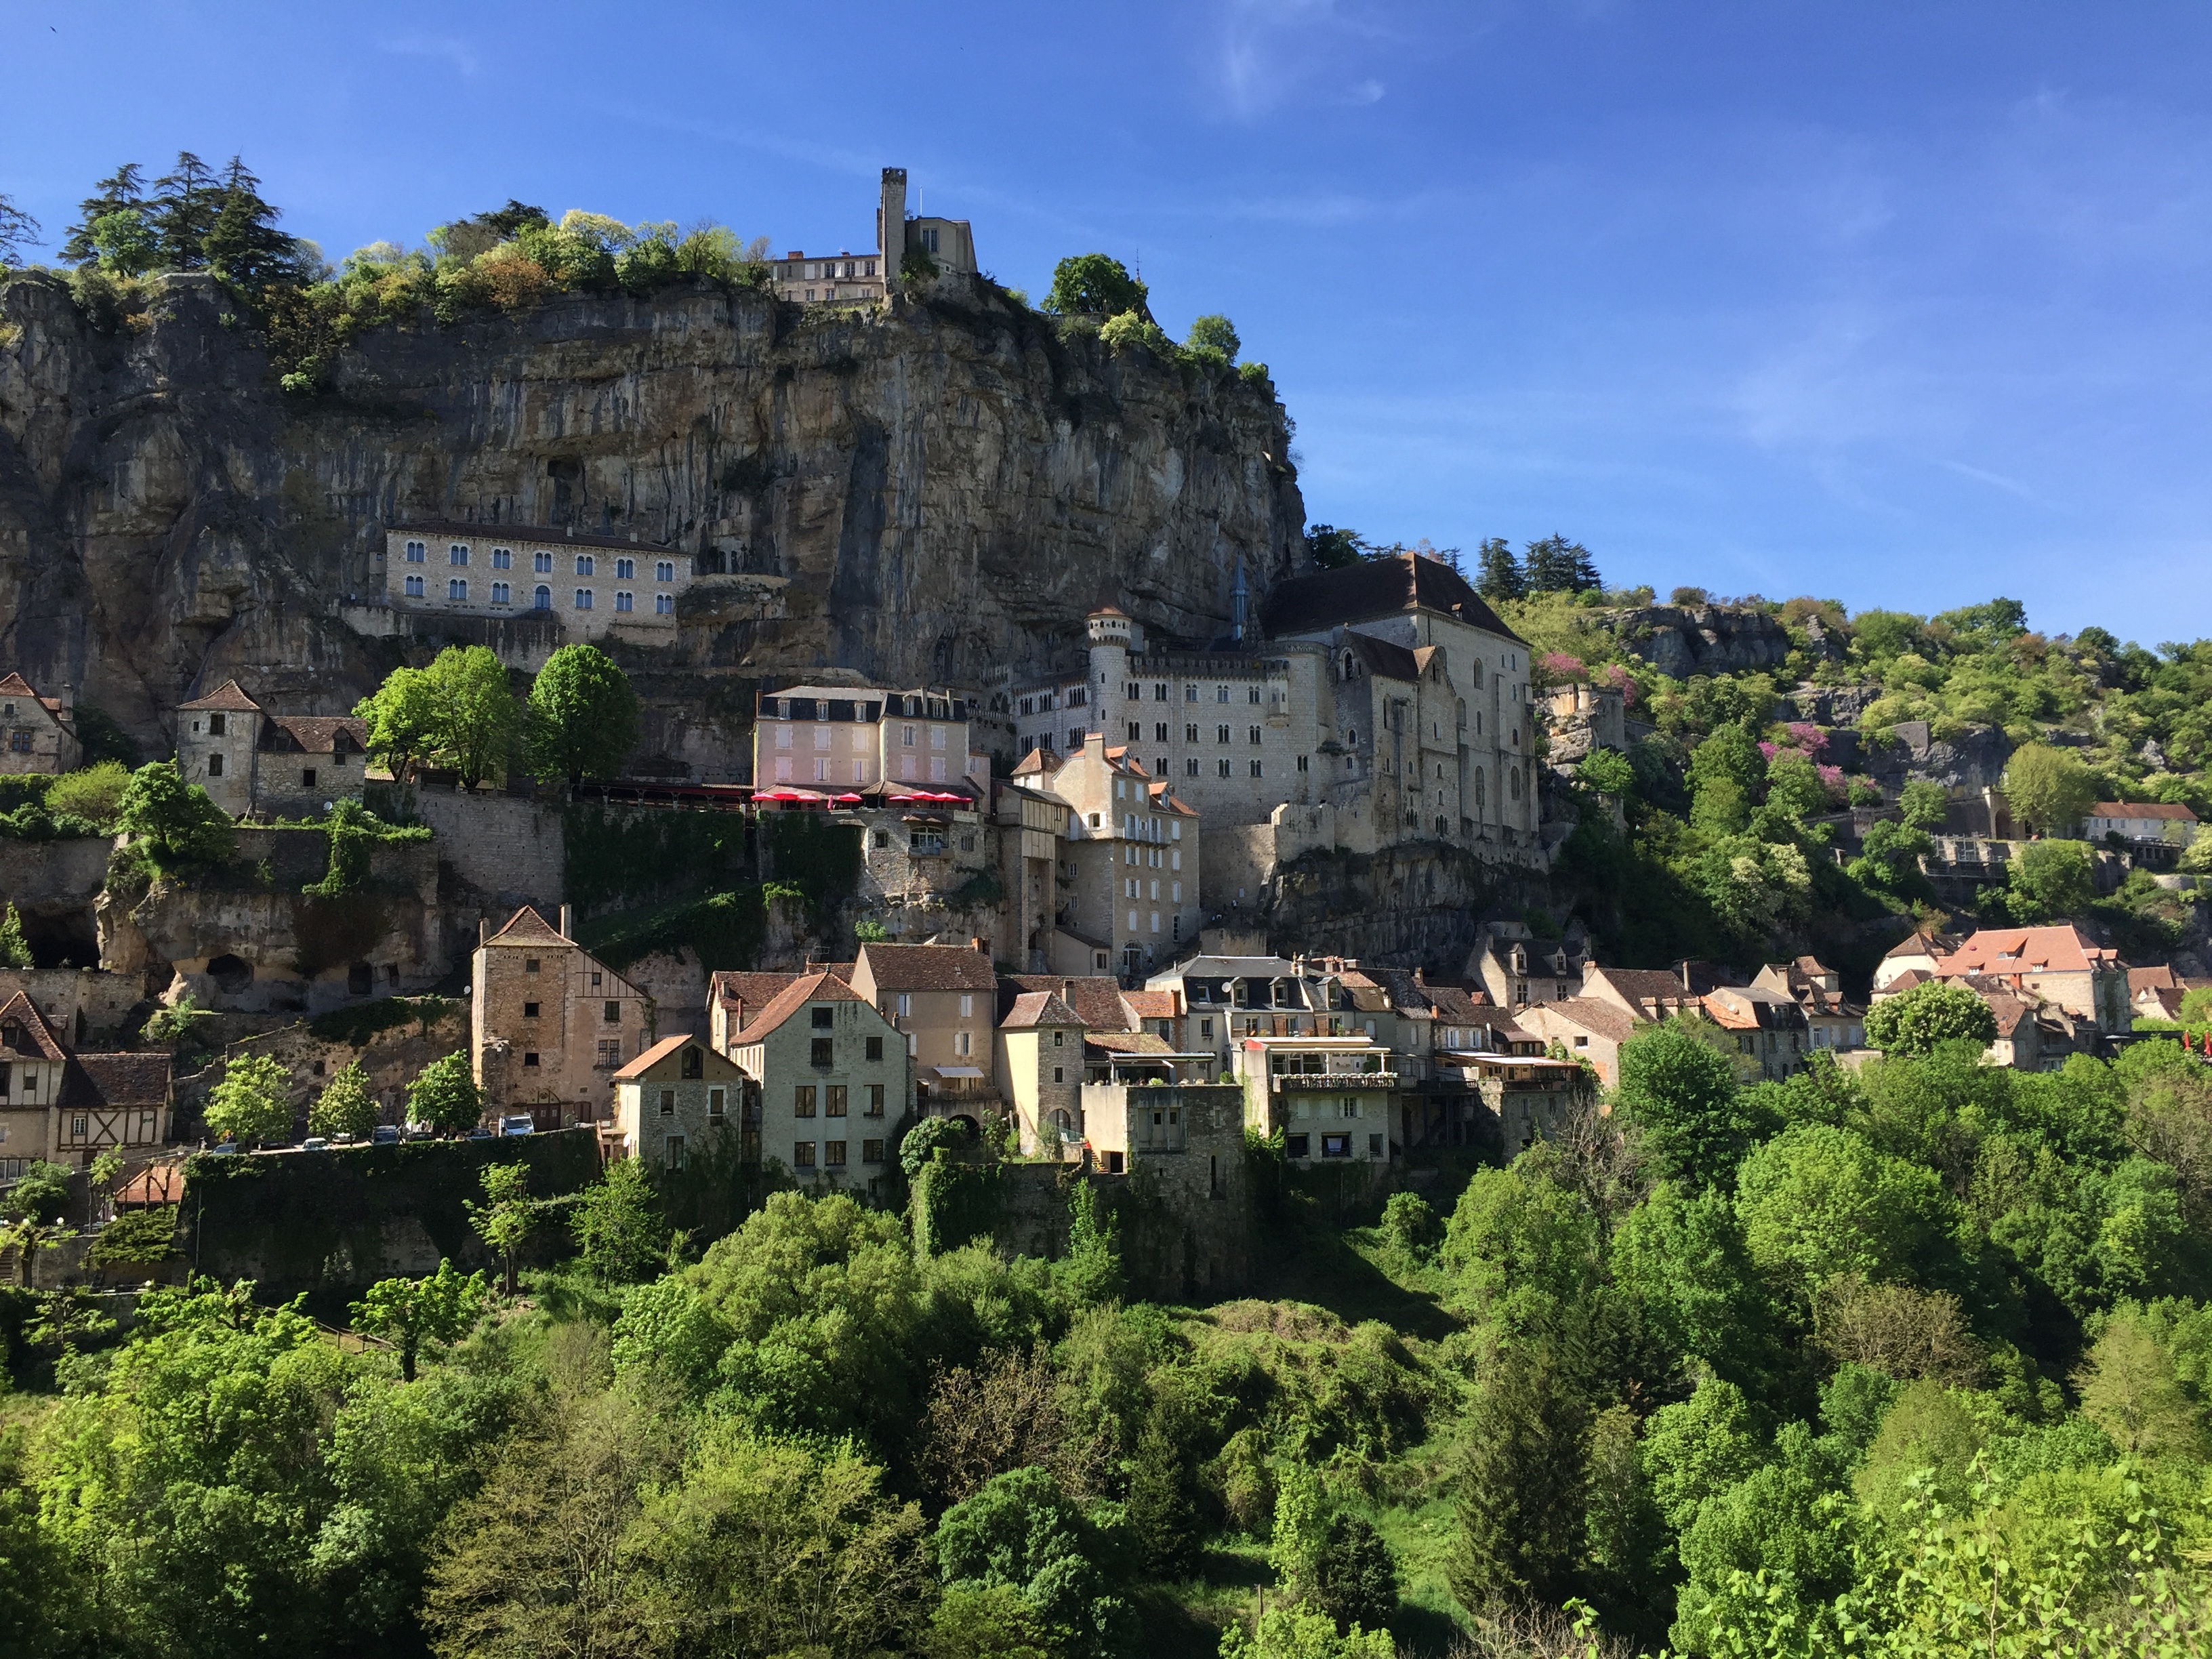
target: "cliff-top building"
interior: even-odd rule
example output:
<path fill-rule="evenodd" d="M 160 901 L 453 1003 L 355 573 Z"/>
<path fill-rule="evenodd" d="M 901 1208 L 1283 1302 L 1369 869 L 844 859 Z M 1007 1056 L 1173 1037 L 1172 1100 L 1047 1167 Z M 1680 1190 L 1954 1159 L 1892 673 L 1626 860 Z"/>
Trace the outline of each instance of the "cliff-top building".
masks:
<path fill-rule="evenodd" d="M 972 273 L 978 270 L 969 221 L 907 215 L 907 175 L 904 168 L 889 167 L 882 169 L 874 249 L 856 253 L 842 248 L 834 256 L 792 249 L 769 265 L 777 298 L 805 304 L 859 304 L 883 299 L 910 251 L 925 254 L 943 270 Z M 902 227 L 902 231 L 887 241 L 884 227 Z"/>
<path fill-rule="evenodd" d="M 595 640 L 617 629 L 650 640 L 674 633 L 678 600 L 694 576 L 691 556 L 629 537 L 587 534 L 560 526 L 427 521 L 387 527 L 382 559 L 384 597 L 391 608 L 399 611 L 554 623 L 570 641 Z"/>

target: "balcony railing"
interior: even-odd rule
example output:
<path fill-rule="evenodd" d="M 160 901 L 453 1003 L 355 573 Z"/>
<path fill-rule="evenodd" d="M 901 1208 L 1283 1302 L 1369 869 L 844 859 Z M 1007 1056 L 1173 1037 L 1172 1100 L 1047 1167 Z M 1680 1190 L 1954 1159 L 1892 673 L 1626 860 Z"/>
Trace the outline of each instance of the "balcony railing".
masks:
<path fill-rule="evenodd" d="M 1273 1074 L 1270 1081 L 1275 1091 L 1391 1089 L 1398 1085 L 1398 1073 L 1393 1072 L 1342 1073 L 1333 1072 L 1316 1073 L 1307 1073 Z"/>

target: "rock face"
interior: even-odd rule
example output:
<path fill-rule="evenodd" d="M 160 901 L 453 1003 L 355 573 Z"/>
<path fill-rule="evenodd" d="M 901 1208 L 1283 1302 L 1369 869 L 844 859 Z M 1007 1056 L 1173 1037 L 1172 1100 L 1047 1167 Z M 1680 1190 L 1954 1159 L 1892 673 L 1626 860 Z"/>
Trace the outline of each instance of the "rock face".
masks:
<path fill-rule="evenodd" d="M 1782 665 L 1793 646 L 1779 619 L 1762 610 L 1708 605 L 1686 607 L 1656 606 L 1601 612 L 1594 619 L 1596 625 L 1618 635 L 1624 648 L 1672 678 L 1763 670 Z"/>
<path fill-rule="evenodd" d="M 673 546 L 715 574 L 687 599 L 679 643 L 629 660 L 649 707 L 645 751 L 670 757 L 740 739 L 758 678 L 837 667 L 886 681 L 981 684 L 1044 662 L 1104 590 L 1156 631 L 1201 641 L 1226 630 L 1234 572 L 1242 562 L 1255 602 L 1288 570 L 1304 523 L 1283 412 L 1269 386 L 1069 335 L 973 277 L 949 276 L 876 313 L 820 318 L 761 295 L 696 284 L 651 296 L 568 295 L 523 315 L 380 327 L 352 341 L 321 396 L 283 393 L 259 336 L 210 277 L 164 277 L 149 311 L 108 335 L 87 322 L 60 282 L 34 274 L 0 286 L 0 653 L 40 685 L 70 684 L 158 750 L 180 697 L 235 674 L 269 705 L 301 713 L 340 713 L 381 678 L 395 647 L 357 637 L 337 619 L 346 597 L 380 592 L 369 564 L 387 523 L 429 519 L 562 524 Z"/>

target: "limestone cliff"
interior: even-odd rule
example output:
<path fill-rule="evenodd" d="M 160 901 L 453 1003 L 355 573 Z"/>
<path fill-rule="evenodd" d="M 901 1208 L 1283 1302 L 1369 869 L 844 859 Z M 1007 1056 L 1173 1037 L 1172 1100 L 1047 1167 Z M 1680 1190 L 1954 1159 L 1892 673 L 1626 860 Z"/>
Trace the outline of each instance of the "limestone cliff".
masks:
<path fill-rule="evenodd" d="M 698 283 L 651 296 L 568 295 L 524 314 L 381 327 L 350 342 L 322 395 L 281 392 L 260 335 L 209 277 L 165 277 L 149 311 L 102 333 L 55 279 L 33 274 L 0 289 L 0 657 L 41 684 L 71 684 L 158 750 L 179 697 L 235 674 L 276 707 L 336 713 L 380 678 L 392 647 L 356 637 L 337 617 L 346 596 L 379 591 L 369 568 L 386 524 L 417 518 L 564 524 L 672 545 L 717 574 L 687 599 L 679 643 L 632 660 L 650 708 L 646 751 L 681 758 L 739 740 L 757 678 L 838 666 L 889 681 L 980 682 L 1041 662 L 1105 589 L 1155 629 L 1200 639 L 1223 631 L 1238 562 L 1258 595 L 1288 569 L 1303 523 L 1283 411 L 1268 385 L 1062 332 L 975 277 L 948 276 L 872 314 L 827 314 Z"/>

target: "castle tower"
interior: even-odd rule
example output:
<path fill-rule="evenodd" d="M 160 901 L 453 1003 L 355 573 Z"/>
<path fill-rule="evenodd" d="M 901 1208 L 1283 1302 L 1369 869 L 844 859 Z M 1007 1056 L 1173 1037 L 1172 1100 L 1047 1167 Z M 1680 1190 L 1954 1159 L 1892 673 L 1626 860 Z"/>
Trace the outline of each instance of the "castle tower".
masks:
<path fill-rule="evenodd" d="M 886 292 L 896 285 L 905 248 L 907 173 L 903 167 L 882 168 L 878 225 L 878 243 Z"/>
<path fill-rule="evenodd" d="M 1247 644 L 1247 629 L 1249 596 L 1243 562 L 1240 556 L 1236 570 L 1232 588 L 1232 639 L 1240 648 Z"/>
<path fill-rule="evenodd" d="M 1119 744 L 1122 736 L 1121 722 L 1128 657 L 1133 638 L 1133 623 L 1128 615 L 1109 602 L 1103 602 L 1087 617 L 1091 692 L 1097 713 L 1091 726 L 1103 734 L 1109 744 Z"/>

